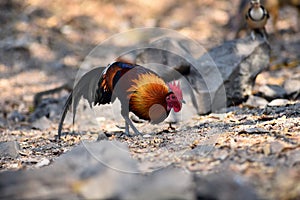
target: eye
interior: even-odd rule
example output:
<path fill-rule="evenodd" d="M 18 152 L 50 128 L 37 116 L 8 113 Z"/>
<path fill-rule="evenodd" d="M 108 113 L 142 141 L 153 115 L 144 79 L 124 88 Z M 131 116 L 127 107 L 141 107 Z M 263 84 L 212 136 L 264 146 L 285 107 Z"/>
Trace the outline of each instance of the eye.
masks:
<path fill-rule="evenodd" d="M 173 99 L 177 98 L 173 95 L 170 97 Z"/>

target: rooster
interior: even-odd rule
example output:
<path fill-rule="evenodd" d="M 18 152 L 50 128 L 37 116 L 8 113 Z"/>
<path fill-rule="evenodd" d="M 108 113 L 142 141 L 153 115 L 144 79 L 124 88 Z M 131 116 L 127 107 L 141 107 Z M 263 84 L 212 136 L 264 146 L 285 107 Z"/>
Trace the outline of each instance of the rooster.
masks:
<path fill-rule="evenodd" d="M 76 112 L 76 108 L 81 97 L 87 99 L 90 107 L 103 104 L 113 103 L 117 97 L 121 103 L 121 114 L 125 121 L 125 134 L 130 136 L 129 127 L 132 129 L 135 135 L 140 134 L 140 133 L 134 125 L 129 117 L 129 112 L 133 113 L 141 119 L 149 121 L 154 124 L 160 123 L 166 119 L 172 109 L 176 112 L 180 111 L 184 102 L 179 82 L 173 81 L 167 84 L 154 72 L 142 66 L 123 62 L 114 62 L 105 68 L 101 67 L 96 68 L 86 73 L 75 86 L 73 91 L 70 94 L 64 106 L 58 129 L 58 137 L 60 137 L 65 117 L 70 106 L 73 101 L 73 123 L 74 123 Z"/>

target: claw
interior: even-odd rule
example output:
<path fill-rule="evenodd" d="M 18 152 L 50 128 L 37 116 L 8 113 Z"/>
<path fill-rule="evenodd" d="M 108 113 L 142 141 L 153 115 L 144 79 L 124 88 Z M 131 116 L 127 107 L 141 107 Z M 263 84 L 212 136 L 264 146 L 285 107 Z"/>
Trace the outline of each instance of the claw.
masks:
<path fill-rule="evenodd" d="M 172 127 L 172 123 L 169 123 L 169 125 L 168 130 L 172 130 L 172 131 L 176 129 L 177 128 Z"/>

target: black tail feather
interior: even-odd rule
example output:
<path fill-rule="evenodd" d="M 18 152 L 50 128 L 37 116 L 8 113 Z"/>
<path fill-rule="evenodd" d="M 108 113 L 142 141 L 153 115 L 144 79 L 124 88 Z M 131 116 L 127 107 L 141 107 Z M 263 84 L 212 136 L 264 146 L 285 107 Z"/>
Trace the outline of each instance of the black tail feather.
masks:
<path fill-rule="evenodd" d="M 103 71 L 104 71 L 105 67 L 97 67 L 88 72 L 82 76 L 70 94 L 64 106 L 58 128 L 58 138 L 60 138 L 64 120 L 69 109 L 71 104 L 72 104 L 73 117 L 73 125 L 75 121 L 76 111 L 78 105 L 81 97 L 83 96 L 83 98 L 88 100 L 90 107 L 92 107 L 94 102 L 96 101 L 95 96 L 98 86 L 99 80 L 101 79 Z"/>
<path fill-rule="evenodd" d="M 63 127 L 63 123 L 66 116 L 67 112 L 68 111 L 70 106 L 72 102 L 72 91 L 69 95 L 63 108 L 63 112 L 62 112 L 58 128 L 58 139 L 60 139 L 61 133 Z M 75 114 L 74 116 L 73 121 L 74 123 L 75 118 Z"/>

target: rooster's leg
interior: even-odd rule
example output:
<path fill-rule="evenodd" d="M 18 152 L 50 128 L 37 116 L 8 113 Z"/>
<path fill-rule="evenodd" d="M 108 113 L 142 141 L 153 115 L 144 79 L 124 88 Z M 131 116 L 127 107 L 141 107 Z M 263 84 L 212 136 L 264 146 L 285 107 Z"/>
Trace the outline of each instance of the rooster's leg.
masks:
<path fill-rule="evenodd" d="M 131 127 L 134 132 L 135 135 L 137 135 L 141 134 L 134 125 L 130 119 L 128 115 L 123 115 L 123 117 L 125 120 L 125 134 L 129 136 L 130 136 L 129 131 L 129 126 Z"/>
<path fill-rule="evenodd" d="M 130 135 L 129 130 L 129 126 L 127 122 L 125 120 L 125 135 L 129 136 Z"/>

